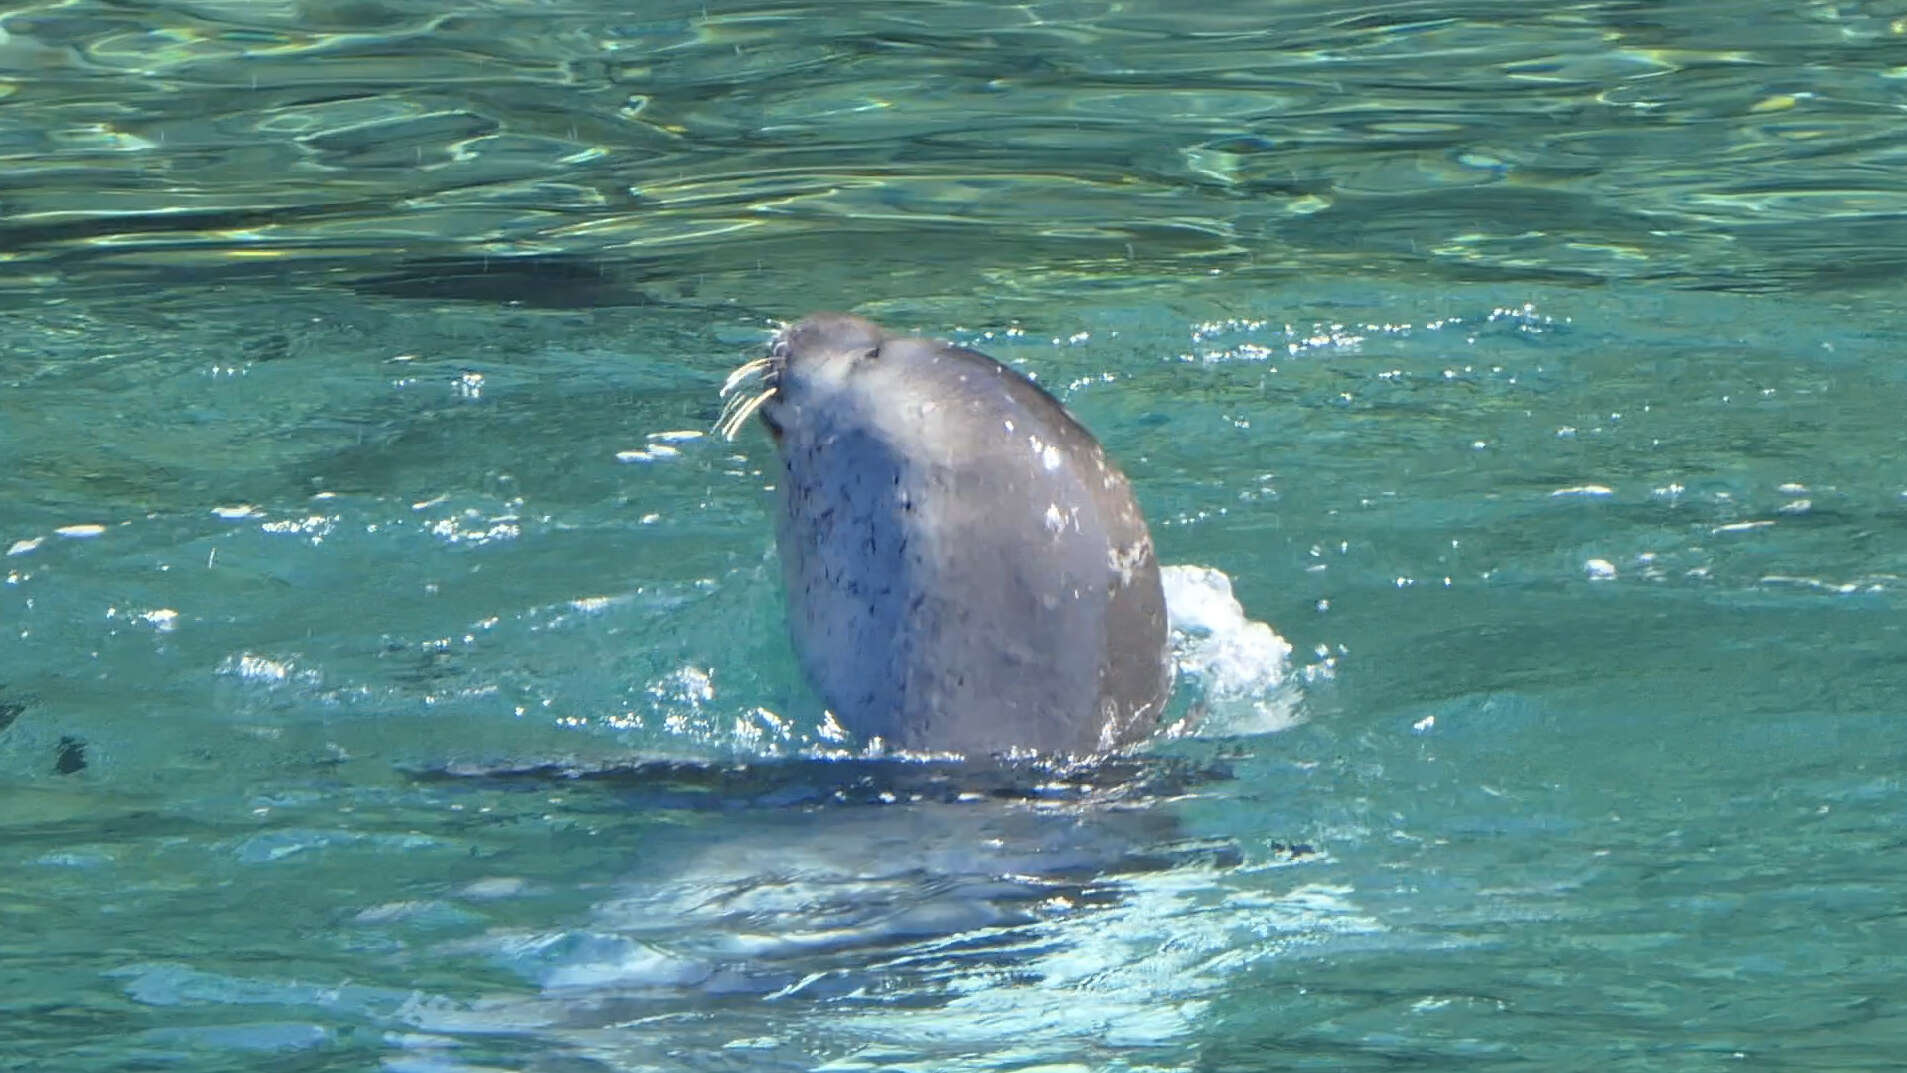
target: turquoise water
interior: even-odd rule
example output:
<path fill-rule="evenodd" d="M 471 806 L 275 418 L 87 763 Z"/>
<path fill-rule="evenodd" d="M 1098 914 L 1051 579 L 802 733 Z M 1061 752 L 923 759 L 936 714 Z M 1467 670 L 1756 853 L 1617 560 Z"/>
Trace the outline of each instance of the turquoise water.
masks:
<path fill-rule="evenodd" d="M 1582 1070 L 1891 1069 L 1905 1049 L 1907 426 L 1907 7 L 1886 3 L 1720 5 L 969 3 L 748 7 L 730 4 L 78 3 L 14 4 L 0 19 L 0 1063 L 32 1070 Z M 783 639 L 761 433 L 712 440 L 718 385 L 779 319 L 837 306 L 986 349 L 1060 393 L 1131 474 L 1166 563 L 1217 569 L 1243 607 L 1188 650 L 1183 702 L 1212 708 L 1205 731 L 1104 771 L 964 771 L 835 758 Z"/>

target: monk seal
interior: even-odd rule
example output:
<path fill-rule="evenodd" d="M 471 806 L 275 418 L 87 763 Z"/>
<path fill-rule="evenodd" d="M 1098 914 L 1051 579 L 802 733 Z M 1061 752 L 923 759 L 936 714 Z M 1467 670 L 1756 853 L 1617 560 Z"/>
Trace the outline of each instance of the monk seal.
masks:
<path fill-rule="evenodd" d="M 1001 753 L 1100 754 L 1134 743 L 1156 728 L 1171 686 L 1165 603 L 1152 540 L 1127 480 L 1088 431 L 1031 380 L 986 355 L 944 342 L 891 335 L 867 319 L 822 312 L 779 331 L 766 355 L 737 368 L 723 389 L 731 401 L 716 429 L 728 438 L 757 410 L 772 436 L 780 462 L 776 533 L 793 645 L 810 684 L 847 731 L 906 752 L 982 756 Z"/>

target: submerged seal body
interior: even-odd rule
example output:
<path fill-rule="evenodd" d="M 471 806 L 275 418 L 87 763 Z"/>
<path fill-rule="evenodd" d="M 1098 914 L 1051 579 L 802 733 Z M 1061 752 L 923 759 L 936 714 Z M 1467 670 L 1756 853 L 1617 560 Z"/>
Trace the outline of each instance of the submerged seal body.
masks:
<path fill-rule="evenodd" d="M 737 371 L 761 372 L 766 389 L 730 413 L 729 432 L 757 405 L 779 454 L 777 533 L 792 641 L 808 680 L 844 728 L 907 751 L 981 755 L 1029 750 L 1080 755 L 1100 753 L 1140 740 L 1157 727 L 1170 685 L 1164 600 L 1151 537 L 1125 478 L 1093 438 L 1057 401 L 1019 373 L 980 353 L 942 342 L 889 335 L 875 323 L 845 314 L 816 314 L 780 332 L 767 356 Z"/>

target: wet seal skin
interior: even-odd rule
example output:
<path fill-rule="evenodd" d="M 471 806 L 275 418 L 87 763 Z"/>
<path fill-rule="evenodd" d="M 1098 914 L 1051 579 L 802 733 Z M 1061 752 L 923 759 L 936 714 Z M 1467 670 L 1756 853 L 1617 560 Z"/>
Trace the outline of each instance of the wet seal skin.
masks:
<path fill-rule="evenodd" d="M 773 437 L 780 462 L 776 530 L 793 644 L 808 681 L 844 727 L 866 741 L 909 752 L 976 756 L 1029 752 L 1090 757 L 1132 744 L 1156 730 L 1171 685 L 1164 600 L 1152 540 L 1126 479 L 1089 432 L 1031 380 L 985 355 L 941 341 L 891 335 L 870 320 L 821 312 L 780 331 L 767 354 L 736 369 L 723 389 L 731 401 L 716 430 L 729 437 L 757 411 Z"/>

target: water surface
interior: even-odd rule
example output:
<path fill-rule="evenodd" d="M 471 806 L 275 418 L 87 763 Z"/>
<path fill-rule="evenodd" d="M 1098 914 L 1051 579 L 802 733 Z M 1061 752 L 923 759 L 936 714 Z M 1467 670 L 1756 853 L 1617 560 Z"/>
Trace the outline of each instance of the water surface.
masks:
<path fill-rule="evenodd" d="M 0 659 L 0 1064 L 26 1069 L 1562 1069 L 1890 1069 L 1907 1041 L 1900 914 L 1906 529 L 1907 10 L 1886 3 L 1753 5 L 947 3 L 864 5 L 255 3 L 18 4 L 0 18 Z M 841 759 L 787 652 L 769 528 L 767 438 L 710 439 L 719 383 L 780 318 L 841 307 L 988 350 L 1059 393 L 1131 474 L 1166 563 L 1219 570 L 1243 608 L 1203 591 L 1208 635 L 1183 686 L 1216 709 L 1204 732 L 1112 770 L 947 771 Z"/>

